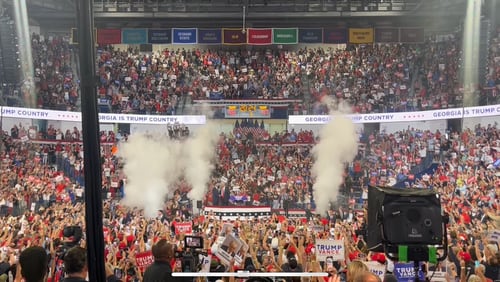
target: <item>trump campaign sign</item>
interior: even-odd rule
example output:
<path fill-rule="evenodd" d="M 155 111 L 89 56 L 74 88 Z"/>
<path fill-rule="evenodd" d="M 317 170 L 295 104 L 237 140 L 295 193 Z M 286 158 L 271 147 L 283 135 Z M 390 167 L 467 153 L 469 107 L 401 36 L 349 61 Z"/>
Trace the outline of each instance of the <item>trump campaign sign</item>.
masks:
<path fill-rule="evenodd" d="M 410 282 L 415 281 L 415 273 L 414 264 L 413 262 L 407 263 L 401 263 L 399 262 L 394 264 L 394 272 L 393 272 L 399 282 Z M 422 263 L 420 263 L 418 274 L 419 274 L 419 280 L 423 280 L 425 279 L 425 275 L 424 274 L 421 270 Z"/>
<path fill-rule="evenodd" d="M 182 233 L 185 234 L 191 234 L 192 232 L 192 222 L 184 222 L 180 223 L 176 223 L 175 226 L 175 234 L 178 235 Z"/>
<path fill-rule="evenodd" d="M 332 257 L 333 261 L 340 260 L 345 260 L 345 249 L 344 244 L 342 240 L 334 240 L 320 239 L 316 241 L 316 254 L 319 261 L 325 261 L 327 257 Z"/>
<path fill-rule="evenodd" d="M 383 282 L 383 280 L 385 273 L 385 264 L 380 264 L 379 262 L 375 261 L 364 261 L 363 263 L 368 267 L 369 271 L 378 276 Z"/>
<path fill-rule="evenodd" d="M 146 268 L 152 264 L 153 264 L 154 260 L 154 259 L 153 255 L 151 251 L 147 251 L 145 252 L 139 253 L 135 255 L 136 264 L 138 268 L 139 268 L 141 272 L 144 272 Z"/>

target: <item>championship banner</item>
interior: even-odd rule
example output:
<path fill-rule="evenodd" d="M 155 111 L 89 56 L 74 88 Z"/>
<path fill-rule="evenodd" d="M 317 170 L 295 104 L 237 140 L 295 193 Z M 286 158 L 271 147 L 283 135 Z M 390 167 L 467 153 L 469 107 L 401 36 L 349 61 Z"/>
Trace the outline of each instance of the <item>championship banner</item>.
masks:
<path fill-rule="evenodd" d="M 343 44 L 347 43 L 347 35 L 348 37 L 347 29 L 343 28 L 336 28 L 332 29 L 323 29 L 323 43 L 328 44 Z"/>
<path fill-rule="evenodd" d="M 172 43 L 175 44 L 196 44 L 197 42 L 197 29 L 195 28 L 176 28 L 172 29 Z"/>
<path fill-rule="evenodd" d="M 148 29 L 148 43 L 153 44 L 170 44 L 172 43 L 172 39 L 171 34 L 172 36 L 172 30 L 170 29 Z"/>
<path fill-rule="evenodd" d="M 221 44 L 222 42 L 222 33 L 221 29 L 198 29 L 198 44 Z"/>
<path fill-rule="evenodd" d="M 148 36 L 147 29 L 122 29 L 122 43 L 125 44 L 146 44 L 148 41 Z"/>
<path fill-rule="evenodd" d="M 296 28 L 275 28 L 272 30 L 273 36 L 273 44 L 297 44 L 298 42 L 298 29 Z"/>
<path fill-rule="evenodd" d="M 373 28 L 349 28 L 349 43 L 358 44 L 369 44 L 374 42 L 374 37 Z"/>
<path fill-rule="evenodd" d="M 386 268 L 385 264 L 380 264 L 379 262 L 375 261 L 363 261 L 364 264 L 368 267 L 369 271 L 381 278 L 382 281 L 384 281 L 385 269 Z"/>
<path fill-rule="evenodd" d="M 375 31 L 375 42 L 380 43 L 392 43 L 399 42 L 399 30 L 396 28 L 376 28 Z"/>
<path fill-rule="evenodd" d="M 415 281 L 415 275 L 414 264 L 415 263 L 412 262 L 408 263 L 395 263 L 394 266 L 394 272 L 393 272 L 399 282 L 411 282 Z M 420 263 L 419 272 L 418 271 L 419 280 L 424 281 L 425 279 L 424 273 L 421 270 L 422 263 Z"/>
<path fill-rule="evenodd" d="M 139 253 L 135 255 L 136 265 L 142 273 L 143 272 L 144 272 L 148 266 L 149 266 L 154 263 L 154 257 L 152 253 L 152 251 L 147 251 L 145 252 Z"/>
<path fill-rule="evenodd" d="M 323 29 L 319 28 L 300 28 L 298 32 L 298 39 L 299 43 L 323 43 Z"/>
<path fill-rule="evenodd" d="M 268 45 L 272 44 L 272 39 L 273 33 L 272 29 L 248 28 L 247 31 L 247 43 L 250 45 Z"/>
<path fill-rule="evenodd" d="M 182 233 L 185 234 L 192 234 L 193 230 L 192 229 L 192 222 L 183 222 L 179 223 L 175 223 L 174 227 L 175 229 L 175 234 L 178 235 Z"/>
<path fill-rule="evenodd" d="M 334 261 L 345 260 L 345 251 L 344 242 L 341 240 L 333 240 L 321 239 L 317 239 L 315 244 L 315 248 L 316 256 L 319 261 L 325 261 L 330 256 Z"/>
<path fill-rule="evenodd" d="M 403 43 L 423 43 L 425 40 L 425 36 L 424 29 L 422 28 L 400 28 L 400 42 Z"/>
<path fill-rule="evenodd" d="M 224 28 L 222 31 L 223 35 L 223 44 L 228 45 L 241 45 L 246 44 L 246 36 L 243 32 L 241 28 L 233 29 Z"/>
<path fill-rule="evenodd" d="M 97 44 L 102 45 L 117 44 L 121 44 L 122 42 L 122 36 L 121 29 L 98 29 L 97 32 Z"/>

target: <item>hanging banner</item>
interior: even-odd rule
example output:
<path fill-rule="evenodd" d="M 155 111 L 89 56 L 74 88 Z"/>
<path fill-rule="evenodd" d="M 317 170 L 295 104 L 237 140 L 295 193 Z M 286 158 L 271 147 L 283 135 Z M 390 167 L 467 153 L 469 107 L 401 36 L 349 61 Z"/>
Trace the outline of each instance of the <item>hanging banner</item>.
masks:
<path fill-rule="evenodd" d="M 221 44 L 222 42 L 222 33 L 221 29 L 198 29 L 198 44 Z"/>
<path fill-rule="evenodd" d="M 375 42 L 380 43 L 392 43 L 399 42 L 399 30 L 396 28 L 376 28 L 375 31 Z"/>
<path fill-rule="evenodd" d="M 248 28 L 247 31 L 247 43 L 251 45 L 268 45 L 272 44 L 272 33 L 273 35 L 272 29 L 262 29 Z"/>
<path fill-rule="evenodd" d="M 349 28 L 349 43 L 358 44 L 369 44 L 374 42 L 374 39 L 373 28 Z"/>
<path fill-rule="evenodd" d="M 122 43 L 125 44 L 143 44 L 147 43 L 148 38 L 146 29 L 122 29 Z"/>
<path fill-rule="evenodd" d="M 276 44 L 297 44 L 298 42 L 298 29 L 296 28 L 274 28 L 273 31 L 273 43 Z"/>
<path fill-rule="evenodd" d="M 423 43 L 425 40 L 424 28 L 400 28 L 400 42 L 405 43 Z"/>
<path fill-rule="evenodd" d="M 208 216 L 212 216 L 216 218 L 220 218 L 223 220 L 228 220 L 239 218 L 253 218 L 257 217 L 262 218 L 268 218 L 272 216 L 271 207 L 267 206 L 262 206 L 256 207 L 252 206 L 240 207 L 225 207 L 215 206 L 213 207 L 205 207 L 203 211 L 203 215 Z"/>
<path fill-rule="evenodd" d="M 122 43 L 122 34 L 120 29 L 98 29 L 97 32 L 97 42 L 99 45 L 120 44 Z"/>
<path fill-rule="evenodd" d="M 323 29 L 323 43 L 328 44 L 343 44 L 347 43 L 347 29 L 341 28 L 335 28 L 331 29 Z"/>
<path fill-rule="evenodd" d="M 174 28 L 172 31 L 172 43 L 175 44 L 196 44 L 197 42 L 197 29 L 195 28 Z"/>
<path fill-rule="evenodd" d="M 171 44 L 172 42 L 172 36 L 171 38 L 172 30 L 170 29 L 149 29 L 148 32 L 148 43 L 155 44 Z"/>
<path fill-rule="evenodd" d="M 228 29 L 226 28 L 222 30 L 223 36 L 223 44 L 230 45 L 239 45 L 246 44 L 246 36 L 243 32 L 241 28 L 233 29 Z"/>
<path fill-rule="evenodd" d="M 301 43 L 323 43 L 323 29 L 319 28 L 300 28 L 298 32 L 298 41 Z"/>

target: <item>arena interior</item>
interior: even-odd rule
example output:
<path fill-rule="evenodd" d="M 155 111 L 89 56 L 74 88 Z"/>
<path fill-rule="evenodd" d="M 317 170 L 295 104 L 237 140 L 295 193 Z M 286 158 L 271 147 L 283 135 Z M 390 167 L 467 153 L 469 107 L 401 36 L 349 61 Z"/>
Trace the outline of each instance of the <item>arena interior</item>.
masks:
<path fill-rule="evenodd" d="M 0 0 L 0 229 L 0 281 L 92 281 L 296 281 L 315 282 L 395 281 L 500 282 L 500 1 L 491 0 Z M 49 258 L 41 280 L 30 280 L 23 264 L 23 251 L 36 246 L 42 247 Z M 72 280 L 68 259 L 76 245 L 87 249 L 83 280 Z M 168 279 L 150 273 L 163 262 Z M 170 249 L 168 259 L 157 254 L 165 242 Z"/>

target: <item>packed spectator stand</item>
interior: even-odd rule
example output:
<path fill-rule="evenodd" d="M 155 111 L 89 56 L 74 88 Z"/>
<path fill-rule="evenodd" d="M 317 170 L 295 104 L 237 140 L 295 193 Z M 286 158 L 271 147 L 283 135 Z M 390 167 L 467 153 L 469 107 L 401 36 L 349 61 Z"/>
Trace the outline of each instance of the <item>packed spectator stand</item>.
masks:
<path fill-rule="evenodd" d="M 456 35 L 443 40 L 429 40 L 422 44 L 377 44 L 340 49 L 323 47 L 293 50 L 261 48 L 250 50 L 242 50 L 218 48 L 166 49 L 160 52 L 144 53 L 132 48 L 123 50 L 110 46 L 101 46 L 98 50 L 97 64 L 99 101 L 103 106 L 100 110 L 116 113 L 152 114 L 164 115 L 183 114 L 197 100 L 242 99 L 268 100 L 285 99 L 300 99 L 303 103 L 290 106 L 302 112 L 320 114 L 327 111 L 319 102 L 326 94 L 351 103 L 355 113 L 372 113 L 414 111 L 460 107 L 464 90 L 459 82 L 460 50 L 461 39 Z M 67 37 L 54 36 L 46 37 L 33 35 L 32 42 L 35 70 L 35 86 L 38 106 L 46 109 L 79 110 L 78 80 L 75 71 L 78 61 Z M 480 82 L 481 104 L 494 104 L 498 102 L 498 36 L 492 39 L 489 53 L 487 81 Z M 17 93 L 19 97 L 17 104 L 21 106 L 23 91 L 6 88 L 3 95 L 7 98 Z"/>
<path fill-rule="evenodd" d="M 402 181 L 405 187 L 412 184 L 418 187 L 437 189 L 441 194 L 444 210 L 450 214 L 449 230 L 455 242 L 452 249 L 470 246 L 450 256 L 448 267 L 458 270 L 463 263 L 473 263 L 477 254 L 484 254 L 486 260 L 477 258 L 487 268 L 476 267 L 476 275 L 483 275 L 494 280 L 498 272 L 498 250 L 483 235 L 473 243 L 466 233 L 477 234 L 498 228 L 498 223 L 488 218 L 498 216 L 499 206 L 499 168 L 498 164 L 499 132 L 495 125 L 488 125 L 449 134 L 447 139 L 445 134 L 414 129 L 392 134 L 360 134 L 359 153 L 354 161 L 346 167 L 344 184 L 338 201 L 326 215 L 315 215 L 310 168 L 312 161 L 310 151 L 316 140 L 312 132 L 294 131 L 256 136 L 253 131 L 242 132 L 241 128 L 249 128 L 251 122 L 241 121 L 233 134 L 221 134 L 216 148 L 218 155 L 217 165 L 207 189 L 204 206 L 218 206 L 249 207 L 269 206 L 283 214 L 255 221 L 242 218 L 230 221 L 220 221 L 209 214 L 198 216 L 187 197 L 188 187 L 181 180 L 178 190 L 165 202 L 165 208 L 156 219 L 145 220 L 138 210 L 125 207 L 118 202 L 124 191 L 125 176 L 121 170 L 122 164 L 115 154 L 117 141 L 126 143 L 126 136 L 115 137 L 113 133 L 102 132 L 103 195 L 106 200 L 104 217 L 107 261 L 126 271 L 128 279 L 142 275 L 133 258 L 149 249 L 158 237 L 174 234 L 173 240 L 178 243 L 183 235 L 170 230 L 169 225 L 193 220 L 193 234 L 203 235 L 209 250 L 224 222 L 236 225 L 234 230 L 249 246 L 256 242 L 258 247 L 247 250 L 254 266 L 262 271 L 278 271 L 283 268 L 287 251 L 295 252 L 304 271 L 328 270 L 313 256 L 314 238 L 335 238 L 345 240 L 347 254 L 346 259 L 335 264 L 339 272 L 356 259 L 380 261 L 391 269 L 390 263 L 376 255 L 367 256 L 362 236 L 366 227 L 362 216 L 366 202 L 368 185 L 391 185 Z M 6 147 L 2 155 L 2 194 L 0 210 L 5 227 L 2 236 L 4 248 L 4 259 L 16 249 L 39 244 L 56 253 L 63 226 L 80 225 L 84 222 L 82 204 L 84 190 L 82 180 L 83 164 L 80 144 L 77 132 L 60 139 L 49 132 L 35 134 L 41 139 L 21 140 L 18 132 L 26 132 L 24 128 L 13 128 L 1 145 Z M 250 235 L 250 231 L 268 225 L 261 236 Z M 292 238 L 298 237 L 297 242 L 287 244 L 282 234 Z M 298 230 L 312 230 L 314 226 L 323 226 L 323 230 L 308 232 Z M 212 266 L 225 265 L 212 257 Z M 431 159 L 431 165 L 419 166 L 423 160 Z M 296 210 L 307 211 L 301 216 L 291 215 Z M 275 250 L 276 256 L 265 255 L 266 250 Z M 68 212 L 76 214 L 72 219 L 61 215 Z M 283 209 L 290 211 L 290 216 L 284 217 Z M 267 235 L 277 241 L 266 242 Z M 220 193 L 227 186 L 229 193 Z M 261 129 L 252 122 L 252 128 Z M 479 242 L 485 246 L 481 252 Z M 50 227 L 42 224 L 51 221 Z M 51 127 L 50 132 L 59 131 Z"/>
<path fill-rule="evenodd" d="M 122 170 L 123 163 L 116 155 L 118 143 L 127 141 L 126 133 L 101 132 L 106 261 L 123 271 L 125 281 L 140 281 L 143 270 L 137 263 L 136 256 L 150 249 L 159 238 L 170 237 L 179 248 L 184 234 L 175 232 L 176 223 L 192 221 L 193 233 L 204 237 L 207 252 L 227 223 L 231 223 L 233 232 L 250 247 L 247 252 L 254 269 L 266 272 L 279 272 L 287 269 L 288 254 L 294 253 L 303 271 L 341 272 L 358 260 L 377 262 L 388 272 L 394 272 L 394 264 L 379 254 L 368 254 L 365 241 L 366 223 L 364 217 L 369 186 L 384 186 L 434 188 L 440 193 L 444 210 L 450 215 L 451 252 L 446 264 L 446 281 L 462 280 L 465 265 L 482 281 L 499 280 L 500 257 L 498 247 L 485 236 L 489 231 L 500 229 L 498 219 L 500 208 L 500 132 L 496 125 L 481 125 L 458 132 L 431 132 L 412 128 L 392 134 L 380 133 L 360 134 L 358 153 L 354 161 L 345 166 L 345 180 L 338 200 L 327 214 L 314 215 L 312 164 L 311 150 L 317 140 L 312 132 L 303 130 L 275 133 L 266 131 L 263 124 L 250 120 L 239 120 L 232 133 L 221 133 L 215 149 L 218 157 L 202 206 L 258 207 L 269 206 L 277 213 L 269 218 L 222 220 L 210 215 L 198 214 L 186 195 L 190 188 L 182 180 L 156 219 L 145 219 L 140 210 L 125 207 L 118 202 L 125 192 L 126 178 Z M 458 79 L 458 41 L 452 39 L 442 42 L 429 42 L 420 46 L 399 45 L 371 46 L 349 50 L 324 49 L 236 51 L 232 50 L 167 50 L 149 55 L 107 47 L 100 50 L 98 60 L 99 98 L 109 101 L 112 113 L 179 114 L 186 105 L 198 99 L 276 99 L 297 98 L 310 101 L 303 107 L 313 113 L 327 113 L 318 101 L 326 94 L 353 103 L 355 112 L 366 113 L 435 109 L 461 106 L 461 94 Z M 43 133 L 19 125 L 2 134 L 1 157 L 0 221 L 4 227 L 0 235 L 1 253 L 4 260 L 27 246 L 42 245 L 54 256 L 58 251 L 64 227 L 83 224 L 84 167 L 80 128 L 66 131 L 50 127 Z M 78 110 L 79 99 L 73 67 L 76 62 L 67 41 L 56 37 L 44 39 L 33 37 L 36 72 L 35 81 L 40 109 Z M 318 261 L 314 249 L 315 239 L 335 239 L 345 242 L 346 257 L 330 266 Z M 498 83 L 498 38 L 492 41 L 486 93 L 489 105 L 497 102 Z M 224 263 L 212 256 L 209 271 L 247 269 L 247 263 L 237 266 Z M 187 138 L 189 131 L 181 126 L 171 126 L 167 135 L 180 140 Z M 61 272 L 55 262 L 51 266 L 51 281 L 58 281 Z M 298 216 L 292 211 L 306 211 Z"/>

